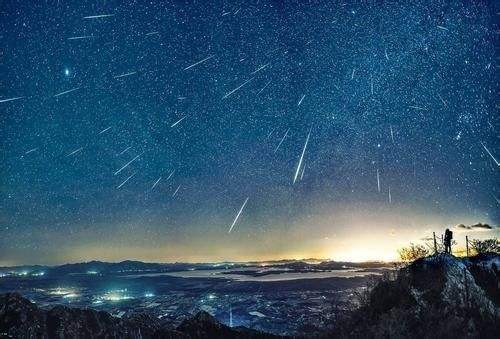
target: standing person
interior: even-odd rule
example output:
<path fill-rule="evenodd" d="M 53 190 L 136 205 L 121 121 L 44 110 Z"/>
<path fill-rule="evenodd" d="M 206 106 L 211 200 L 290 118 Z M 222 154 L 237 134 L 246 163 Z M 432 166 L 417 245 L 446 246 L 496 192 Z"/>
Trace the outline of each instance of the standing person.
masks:
<path fill-rule="evenodd" d="M 447 229 L 446 229 L 444 237 L 445 254 L 446 253 L 451 254 L 451 245 L 453 234 L 451 230 Z"/>

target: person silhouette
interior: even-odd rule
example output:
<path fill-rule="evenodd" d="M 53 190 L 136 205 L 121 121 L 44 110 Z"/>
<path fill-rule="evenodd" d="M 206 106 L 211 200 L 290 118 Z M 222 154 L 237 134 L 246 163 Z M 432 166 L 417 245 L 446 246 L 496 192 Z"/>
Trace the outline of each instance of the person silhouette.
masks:
<path fill-rule="evenodd" d="M 445 230 L 444 241 L 445 253 L 451 254 L 451 244 L 453 236 L 453 232 L 451 230 L 447 229 Z"/>

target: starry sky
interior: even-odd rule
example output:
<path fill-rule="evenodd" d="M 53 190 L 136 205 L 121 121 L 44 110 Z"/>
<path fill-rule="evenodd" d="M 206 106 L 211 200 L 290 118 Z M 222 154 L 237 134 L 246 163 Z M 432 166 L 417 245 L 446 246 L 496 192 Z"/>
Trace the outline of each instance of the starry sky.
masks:
<path fill-rule="evenodd" d="M 315 257 L 354 260 L 393 258 L 398 247 L 453 225 L 481 222 L 497 225 L 500 219 L 498 79 L 497 75 L 498 5 L 490 1 L 129 1 L 4 1 L 1 5 L 0 170 L 0 265 L 35 263 L 51 264 L 99 259 L 104 260 L 186 261 L 253 260 Z"/>

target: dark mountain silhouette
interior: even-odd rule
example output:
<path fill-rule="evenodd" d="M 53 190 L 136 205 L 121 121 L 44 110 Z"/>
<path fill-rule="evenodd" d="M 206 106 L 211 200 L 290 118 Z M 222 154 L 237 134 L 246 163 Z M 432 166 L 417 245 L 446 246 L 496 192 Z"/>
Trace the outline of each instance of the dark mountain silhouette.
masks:
<path fill-rule="evenodd" d="M 361 306 L 345 318 L 338 321 L 338 327 L 333 333 L 329 333 L 327 337 L 346 338 L 494 338 L 500 333 L 499 320 L 499 278 L 500 255 L 492 253 L 469 258 L 457 258 L 447 254 L 439 254 L 420 259 L 401 269 L 392 277 L 386 277 L 375 284 L 361 299 Z"/>
<path fill-rule="evenodd" d="M 233 270 L 240 268 L 247 268 L 253 266 L 261 266 L 262 262 L 233 263 L 151 263 L 132 260 L 127 260 L 114 263 L 93 260 L 88 262 L 66 264 L 54 266 L 29 265 L 8 267 L 0 267 L 0 273 L 19 272 L 43 272 L 47 275 L 59 276 L 69 274 L 84 274 L 91 272 L 102 274 L 113 274 L 145 272 L 166 272 L 181 271 L 193 269 L 199 270 L 227 268 Z M 349 262 L 323 261 L 307 259 L 312 262 L 307 262 L 299 260 L 289 260 L 271 261 L 265 262 L 265 267 L 270 268 L 277 268 L 298 271 L 342 270 L 347 268 L 366 269 L 391 267 L 393 264 L 381 262 L 363 262 L 357 263 Z"/>
<path fill-rule="evenodd" d="M 284 338 L 241 327 L 232 328 L 219 322 L 208 313 L 201 311 L 191 318 L 185 320 L 176 328 L 171 328 L 167 325 L 161 323 L 157 318 L 144 314 L 134 314 L 125 318 L 116 318 L 106 312 L 89 309 L 70 308 L 65 306 L 56 306 L 48 310 L 43 309 L 16 293 L 0 294 L 0 337 L 11 338 L 184 338 L 188 339 L 201 338 L 221 338 L 263 339 Z"/>

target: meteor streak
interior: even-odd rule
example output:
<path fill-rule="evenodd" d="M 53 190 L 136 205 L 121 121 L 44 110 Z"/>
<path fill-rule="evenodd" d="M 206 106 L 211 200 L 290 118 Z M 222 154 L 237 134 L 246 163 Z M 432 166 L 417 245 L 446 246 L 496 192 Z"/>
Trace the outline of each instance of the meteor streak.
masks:
<path fill-rule="evenodd" d="M 497 166 L 500 166 L 500 164 L 497 160 L 484 144 L 482 141 L 481 144 L 490 157 L 493 159 Z"/>
<path fill-rule="evenodd" d="M 90 39 L 94 37 L 92 36 L 76 36 L 74 37 L 70 37 L 66 39 L 68 40 L 75 40 Z"/>
<path fill-rule="evenodd" d="M 381 191 L 380 182 L 379 169 L 377 169 L 377 184 L 378 192 L 379 192 Z"/>
<path fill-rule="evenodd" d="M 0 103 L 12 101 L 17 100 L 25 97 L 20 96 L 22 97 L 15 97 L 6 99 L 2 99 L 1 98 Z"/>
<path fill-rule="evenodd" d="M 156 182 L 155 182 L 151 188 L 152 191 L 160 181 L 162 178 L 163 177 L 159 177 Z"/>
<path fill-rule="evenodd" d="M 231 233 L 232 230 L 239 218 L 243 210 L 249 199 L 249 197 L 247 197 L 240 209 L 235 218 L 233 221 L 232 225 L 231 225 L 229 230 L 228 233 Z"/>
<path fill-rule="evenodd" d="M 118 170 L 113 174 L 116 175 L 120 173 L 121 171 L 127 167 L 138 158 L 145 152 L 142 152 L 142 153 L 138 155 L 131 160 Z"/>
<path fill-rule="evenodd" d="M 187 70 L 198 65 L 207 61 L 213 58 L 216 55 L 212 55 L 208 57 L 206 57 L 206 58 L 195 63 L 191 65 L 186 67 L 186 68 L 183 69 L 186 70 Z"/>
<path fill-rule="evenodd" d="M 270 84 L 272 80 L 269 80 L 265 85 L 263 88 L 261 88 L 257 94 L 258 95 Z"/>
<path fill-rule="evenodd" d="M 136 74 L 137 72 L 138 71 L 134 71 L 132 72 L 131 72 L 119 75 L 114 76 L 113 78 L 116 78 L 114 79 L 125 77 Z"/>
<path fill-rule="evenodd" d="M 251 73 L 249 74 L 253 74 L 251 75 L 255 74 L 260 71 L 266 68 L 270 63 L 268 63 L 260 67 Z"/>
<path fill-rule="evenodd" d="M 110 126 L 106 128 L 98 133 L 99 136 L 101 134 L 104 133 L 110 129 L 111 129 L 112 126 Z"/>
<path fill-rule="evenodd" d="M 25 154 L 29 154 L 37 150 L 38 150 L 39 147 L 38 147 L 31 149 L 25 152 Z"/>
<path fill-rule="evenodd" d="M 173 123 L 170 127 L 172 128 L 179 124 L 180 122 L 184 120 L 187 116 L 185 116 L 183 117 L 177 121 Z"/>
<path fill-rule="evenodd" d="M 168 180 L 172 177 L 175 172 L 175 170 L 173 170 L 169 175 L 166 180 Z"/>
<path fill-rule="evenodd" d="M 302 152 L 299 162 L 297 166 L 293 182 L 295 185 L 296 180 L 297 180 L 301 167 L 303 160 L 304 155 L 307 147 L 311 132 L 311 127 L 307 136 Z"/>
<path fill-rule="evenodd" d="M 127 151 L 131 148 L 133 147 L 131 146 L 128 147 L 124 149 L 124 150 L 119 153 L 119 155 L 121 155 Z"/>
<path fill-rule="evenodd" d="M 275 148 L 274 152 L 275 154 L 285 139 L 290 129 L 291 128 L 288 128 L 280 141 L 276 148 Z"/>
<path fill-rule="evenodd" d="M 73 151 L 68 154 L 67 153 L 67 157 L 68 157 L 77 153 L 81 151 L 84 147 L 81 147 Z"/>
<path fill-rule="evenodd" d="M 117 185 L 117 189 L 121 188 L 126 182 L 134 176 L 137 172 L 134 172 L 134 173 L 125 179 L 125 181 L 123 181 L 118 187 Z"/>
<path fill-rule="evenodd" d="M 82 18 L 84 19 L 93 19 L 102 18 L 111 17 L 115 15 L 113 14 L 101 14 L 99 15 L 86 16 Z"/>
<path fill-rule="evenodd" d="M 180 184 L 172 195 L 172 197 L 175 197 L 179 190 L 181 186 Z"/>
<path fill-rule="evenodd" d="M 78 88 L 75 88 L 65 91 L 59 93 L 54 95 L 54 97 L 56 97 L 70 93 L 79 89 L 80 89 L 80 87 L 76 87 Z"/>
<path fill-rule="evenodd" d="M 297 106 L 300 106 L 306 95 L 304 94 L 299 101 Z"/>
<path fill-rule="evenodd" d="M 227 95 L 224 95 L 222 99 L 226 99 L 227 98 L 235 92 L 241 88 L 249 82 L 254 79 L 253 77 L 247 80 L 239 86 L 226 94 Z"/>

